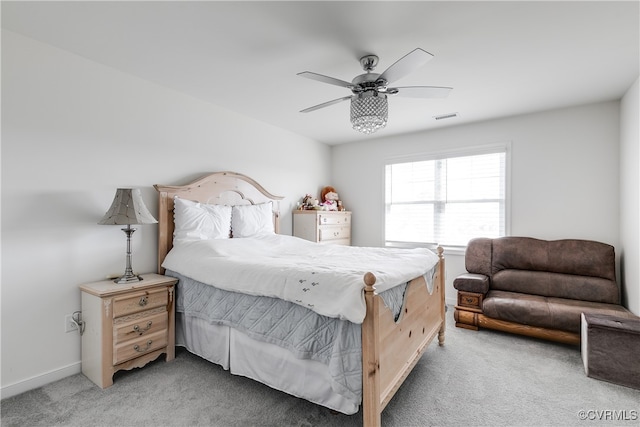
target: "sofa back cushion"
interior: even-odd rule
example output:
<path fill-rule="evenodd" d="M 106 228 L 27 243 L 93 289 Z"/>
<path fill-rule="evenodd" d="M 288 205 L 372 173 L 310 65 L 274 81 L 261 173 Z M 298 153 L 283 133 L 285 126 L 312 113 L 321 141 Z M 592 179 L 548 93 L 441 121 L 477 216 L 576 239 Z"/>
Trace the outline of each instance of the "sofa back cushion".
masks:
<path fill-rule="evenodd" d="M 619 304 L 619 290 L 616 282 L 608 279 L 597 277 L 529 270 L 504 269 L 494 274 L 491 281 L 491 289 L 525 294 L 595 302 L 615 304 Z"/>
<path fill-rule="evenodd" d="M 468 244 L 465 256 L 465 267 L 469 273 L 482 274 L 489 277 L 490 289 L 535 295 L 616 304 L 620 304 L 620 295 L 615 276 L 615 255 L 613 246 L 599 242 L 573 239 L 548 241 L 525 237 L 503 237 L 494 239 L 484 238 L 472 239 Z"/>
<path fill-rule="evenodd" d="M 477 274 L 481 274 L 491 277 L 492 247 L 492 239 L 488 238 L 474 238 L 469 241 L 465 253 L 465 268 L 470 273 Z"/>
<path fill-rule="evenodd" d="M 491 277 L 502 270 L 508 269 L 537 271 L 596 277 L 610 280 L 615 282 L 615 256 L 613 246 L 593 241 L 571 239 L 552 241 L 548 241 L 525 237 L 505 237 L 493 239 L 492 246 Z"/>

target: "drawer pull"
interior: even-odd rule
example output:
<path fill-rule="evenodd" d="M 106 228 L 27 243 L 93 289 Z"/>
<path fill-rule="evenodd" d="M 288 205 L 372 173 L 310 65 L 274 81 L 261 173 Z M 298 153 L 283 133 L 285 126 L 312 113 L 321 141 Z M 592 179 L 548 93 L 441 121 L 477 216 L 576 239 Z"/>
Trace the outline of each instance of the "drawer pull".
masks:
<path fill-rule="evenodd" d="M 144 352 L 148 350 L 152 344 L 152 340 L 148 340 L 144 349 L 140 349 L 139 345 L 135 345 L 133 348 L 135 351 L 140 352 Z"/>
<path fill-rule="evenodd" d="M 148 297 L 146 296 L 142 296 L 139 301 L 139 306 L 146 306 L 148 302 Z"/>
<path fill-rule="evenodd" d="M 152 325 L 152 321 L 148 321 L 146 327 L 143 329 L 140 328 L 139 325 L 135 325 L 132 329 L 140 335 L 142 335 L 142 334 L 150 329 Z"/>

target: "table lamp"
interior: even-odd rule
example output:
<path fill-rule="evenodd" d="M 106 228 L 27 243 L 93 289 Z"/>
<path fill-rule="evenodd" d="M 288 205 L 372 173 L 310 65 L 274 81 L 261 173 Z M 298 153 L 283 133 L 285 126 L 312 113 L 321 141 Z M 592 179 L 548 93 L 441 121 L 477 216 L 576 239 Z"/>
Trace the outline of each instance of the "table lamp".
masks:
<path fill-rule="evenodd" d="M 118 188 L 115 195 L 112 205 L 98 224 L 105 225 L 126 225 L 126 228 L 122 228 L 127 237 L 126 266 L 124 275 L 114 280 L 115 283 L 122 284 L 137 282 L 143 280 L 142 277 L 133 273 L 131 261 L 131 236 L 136 229 L 131 227 L 132 224 L 147 224 L 158 223 L 148 210 L 144 203 L 139 189 Z"/>

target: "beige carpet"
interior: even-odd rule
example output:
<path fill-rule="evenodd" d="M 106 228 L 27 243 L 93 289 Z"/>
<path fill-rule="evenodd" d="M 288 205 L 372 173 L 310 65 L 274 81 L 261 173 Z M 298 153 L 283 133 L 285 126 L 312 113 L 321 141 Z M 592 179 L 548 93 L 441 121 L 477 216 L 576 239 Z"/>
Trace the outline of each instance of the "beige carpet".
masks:
<path fill-rule="evenodd" d="M 383 413 L 383 426 L 566 426 L 599 426 L 603 425 L 636 426 L 640 424 L 640 391 L 588 378 L 584 373 L 579 348 L 491 331 L 471 331 L 455 328 L 450 307 L 445 347 L 432 345 Z M 103 391 L 81 375 L 75 375 L 1 402 L 1 426 L 345 426 L 362 426 L 361 414 L 346 416 L 271 389 L 246 378 L 236 376 L 179 348 L 175 362 L 167 363 L 159 360 L 141 369 L 116 373 L 114 386 Z"/>

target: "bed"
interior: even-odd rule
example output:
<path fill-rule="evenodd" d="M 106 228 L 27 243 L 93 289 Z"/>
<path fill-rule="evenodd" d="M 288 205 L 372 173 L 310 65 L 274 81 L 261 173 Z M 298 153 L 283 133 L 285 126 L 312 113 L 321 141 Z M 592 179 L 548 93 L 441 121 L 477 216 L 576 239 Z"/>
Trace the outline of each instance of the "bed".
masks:
<path fill-rule="evenodd" d="M 279 234 L 279 197 L 270 193 L 248 176 L 233 172 L 219 172 L 206 175 L 186 185 L 154 185 L 159 194 L 159 223 L 158 264 L 160 273 L 178 277 L 176 304 L 176 343 L 191 352 L 220 365 L 232 373 L 254 379 L 274 388 L 346 414 L 355 414 L 362 405 L 363 426 L 378 426 L 381 422 L 381 413 L 436 336 L 440 345 L 444 345 L 445 315 L 443 249 L 438 247 L 437 255 L 425 249 L 393 250 L 382 248 L 330 247 Z M 198 216 L 204 211 L 208 222 L 204 225 Z M 211 222 L 210 212 L 214 212 L 215 221 Z M 227 223 L 231 214 L 231 230 Z M 262 227 L 268 231 L 256 233 Z"/>

